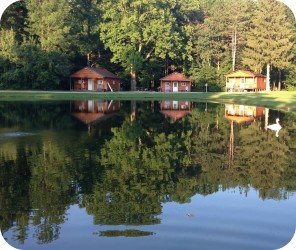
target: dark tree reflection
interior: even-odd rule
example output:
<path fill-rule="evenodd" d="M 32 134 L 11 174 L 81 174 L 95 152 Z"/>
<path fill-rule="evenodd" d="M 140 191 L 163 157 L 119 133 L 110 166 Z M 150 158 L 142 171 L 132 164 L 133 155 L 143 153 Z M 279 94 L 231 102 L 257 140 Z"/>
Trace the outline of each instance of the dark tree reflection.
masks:
<path fill-rule="evenodd" d="M 261 199 L 287 199 L 290 193 L 296 190 L 295 136 L 295 113 L 280 114 L 281 123 L 283 127 L 278 138 L 268 131 L 264 130 L 264 117 L 255 117 L 246 122 L 238 123 L 225 118 L 225 105 L 203 104 L 191 103 L 190 113 L 172 121 L 160 113 L 160 103 L 137 102 L 125 103 L 117 114 L 92 126 L 90 134 L 85 124 L 71 118 L 68 102 L 46 104 L 42 103 L 0 103 L 1 114 L 0 144 L 0 227 L 4 232 L 13 227 L 15 240 L 23 243 L 28 235 L 28 227 L 34 227 L 34 236 L 38 243 L 47 243 L 59 238 L 61 227 L 67 220 L 67 211 L 71 205 L 77 204 L 93 217 L 94 224 L 105 225 L 145 225 L 161 223 L 162 205 L 167 202 L 187 203 L 195 194 L 208 195 L 230 188 L 238 188 L 242 194 L 247 195 L 250 187 L 256 188 Z M 127 235 L 135 233 L 111 231 L 102 232 L 105 236 Z M 31 132 L 21 137 L 13 136 L 13 131 Z M 279 113 L 270 111 L 270 119 L 274 119 Z M 28 112 L 23 109 L 24 104 L 27 108 Z"/>

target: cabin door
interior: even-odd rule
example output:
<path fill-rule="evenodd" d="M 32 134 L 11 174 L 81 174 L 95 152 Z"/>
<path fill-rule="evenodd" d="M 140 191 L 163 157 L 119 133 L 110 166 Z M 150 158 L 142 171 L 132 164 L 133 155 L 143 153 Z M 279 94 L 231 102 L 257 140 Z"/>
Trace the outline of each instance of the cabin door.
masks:
<path fill-rule="evenodd" d="M 178 110 L 178 105 L 179 107 L 178 103 L 179 105 L 178 101 L 173 101 L 173 108 L 174 110 Z"/>
<path fill-rule="evenodd" d="M 90 100 L 88 100 L 88 112 L 93 112 L 94 110 L 94 101 Z"/>
<path fill-rule="evenodd" d="M 241 78 L 240 81 L 240 87 L 243 91 L 245 88 L 245 81 L 246 79 L 245 78 Z"/>
<path fill-rule="evenodd" d="M 178 92 L 178 82 L 173 82 L 173 92 Z"/>
<path fill-rule="evenodd" d="M 98 82 L 98 91 L 103 91 L 103 82 L 104 81 L 100 80 Z"/>
<path fill-rule="evenodd" d="M 88 90 L 92 91 L 93 90 L 93 86 L 94 84 L 93 79 L 88 79 Z"/>
<path fill-rule="evenodd" d="M 97 108 L 99 112 L 102 112 L 103 110 L 103 101 L 102 100 L 98 100 L 97 103 Z"/>

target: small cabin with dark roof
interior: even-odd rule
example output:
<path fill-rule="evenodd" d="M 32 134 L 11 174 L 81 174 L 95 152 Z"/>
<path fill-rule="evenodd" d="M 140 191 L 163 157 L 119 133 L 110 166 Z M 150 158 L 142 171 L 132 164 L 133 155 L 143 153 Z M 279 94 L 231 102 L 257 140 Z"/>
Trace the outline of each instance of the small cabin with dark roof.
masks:
<path fill-rule="evenodd" d="M 259 91 L 266 90 L 266 76 L 265 76 L 261 74 L 257 74 L 251 71 L 238 70 L 238 71 L 233 72 L 226 75 L 226 91 L 234 92 L 237 91 Z"/>
<path fill-rule="evenodd" d="M 119 77 L 104 68 L 98 68 L 86 67 L 74 73 L 70 76 L 70 90 L 74 89 L 75 90 L 99 91 L 119 91 L 120 89 L 120 81 Z"/>
<path fill-rule="evenodd" d="M 187 92 L 191 91 L 191 80 L 182 74 L 177 72 L 173 72 L 173 73 L 167 76 L 160 79 L 160 91 L 163 92 Z"/>

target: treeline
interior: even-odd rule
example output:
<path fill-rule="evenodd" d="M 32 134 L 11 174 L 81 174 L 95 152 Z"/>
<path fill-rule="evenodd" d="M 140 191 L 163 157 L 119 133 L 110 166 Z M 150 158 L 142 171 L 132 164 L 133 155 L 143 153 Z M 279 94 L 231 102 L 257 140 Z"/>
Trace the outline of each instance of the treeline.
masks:
<path fill-rule="evenodd" d="M 138 86 L 149 88 L 158 85 L 158 79 L 175 70 L 189 75 L 194 82 L 195 89 L 202 91 L 206 82 L 210 91 L 220 91 L 224 89 L 225 73 L 238 69 L 249 69 L 259 73 L 271 75 L 271 87 L 292 90 L 296 88 L 296 48 L 294 44 L 296 36 L 296 22 L 292 12 L 283 4 L 275 0 L 151 0 L 50 0 L 28 0 L 12 4 L 1 18 L 0 43 L 0 89 L 67 89 L 69 73 L 85 66 L 105 67 L 116 73 L 122 78 L 124 89 L 134 89 Z"/>

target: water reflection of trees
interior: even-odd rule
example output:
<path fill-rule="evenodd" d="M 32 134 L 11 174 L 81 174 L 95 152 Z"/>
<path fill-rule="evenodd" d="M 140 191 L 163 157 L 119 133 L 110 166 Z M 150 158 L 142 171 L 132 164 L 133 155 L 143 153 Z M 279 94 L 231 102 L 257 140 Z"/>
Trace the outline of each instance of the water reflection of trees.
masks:
<path fill-rule="evenodd" d="M 181 203 L 189 202 L 191 197 L 196 194 L 208 195 L 227 188 L 238 187 L 246 196 L 251 185 L 255 188 L 261 198 L 284 199 L 288 197 L 288 192 L 296 190 L 296 164 L 292 151 L 295 146 L 295 114 L 291 113 L 285 114 L 281 119 L 284 128 L 279 139 L 264 130 L 260 118 L 248 124 L 234 124 L 233 130 L 234 136 L 233 158 L 229 159 L 229 143 L 231 123 L 224 118 L 224 107 L 220 105 L 208 105 L 206 113 L 202 104 L 194 104 L 190 115 L 176 121 L 172 124 L 159 113 L 156 105 L 152 106 L 148 103 L 132 103 L 133 120 L 129 111 L 130 105 L 123 109 L 118 117 L 97 126 L 89 135 L 85 129 L 78 129 L 71 131 L 52 131 L 52 123 L 44 123 L 39 134 L 28 141 L 21 138 L 10 141 L 3 141 L 0 146 L 0 228 L 5 231 L 15 225 L 15 238 L 22 243 L 27 236 L 27 229 L 30 224 L 35 226 L 34 235 L 39 243 L 47 243 L 58 238 L 61 226 L 67 219 L 66 212 L 71 204 L 78 204 L 94 217 L 94 224 L 115 225 L 138 225 L 159 223 L 162 210 L 162 203 L 173 201 Z M 28 117 L 24 123 L 21 115 L 14 111 L 18 118 L 18 127 L 34 128 L 36 120 L 31 127 Z M 14 125 L 11 116 L 3 111 L 4 124 Z M 58 111 L 60 120 L 68 121 L 69 117 L 63 117 L 59 112 L 62 108 L 50 108 Z M 53 111 L 42 111 L 49 114 Z M 73 126 L 70 122 L 68 128 Z"/>

